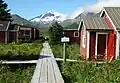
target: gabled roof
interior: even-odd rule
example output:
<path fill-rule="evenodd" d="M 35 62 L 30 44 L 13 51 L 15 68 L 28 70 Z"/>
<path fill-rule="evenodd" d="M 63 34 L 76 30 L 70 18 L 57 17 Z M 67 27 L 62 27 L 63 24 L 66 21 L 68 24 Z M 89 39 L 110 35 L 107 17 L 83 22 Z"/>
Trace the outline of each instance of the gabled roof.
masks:
<path fill-rule="evenodd" d="M 82 20 L 87 30 L 111 30 L 108 26 L 105 20 L 103 19 L 105 18 L 95 17 L 84 17 Z"/>
<path fill-rule="evenodd" d="M 0 21 L 0 31 L 7 31 L 10 24 L 10 22 L 8 21 Z"/>
<path fill-rule="evenodd" d="M 64 30 L 68 30 L 66 29 L 71 30 L 77 30 L 79 25 L 77 22 L 75 22 L 71 24 L 64 28 Z"/>
<path fill-rule="evenodd" d="M 104 9 L 107 13 L 111 19 L 113 23 L 117 29 L 120 29 L 120 7 L 104 7 Z"/>

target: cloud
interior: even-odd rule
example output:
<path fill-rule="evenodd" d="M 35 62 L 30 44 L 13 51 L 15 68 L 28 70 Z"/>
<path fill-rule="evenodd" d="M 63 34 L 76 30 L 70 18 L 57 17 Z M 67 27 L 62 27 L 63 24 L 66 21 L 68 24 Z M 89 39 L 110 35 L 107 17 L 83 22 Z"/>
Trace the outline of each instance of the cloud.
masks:
<path fill-rule="evenodd" d="M 120 7 L 120 0 L 96 0 L 98 1 L 94 4 L 90 5 L 89 4 L 85 6 L 79 8 L 72 13 L 71 18 L 74 18 L 80 14 L 80 13 L 85 12 L 93 12 L 97 13 L 101 11 L 99 10 L 102 10 L 103 7 Z"/>

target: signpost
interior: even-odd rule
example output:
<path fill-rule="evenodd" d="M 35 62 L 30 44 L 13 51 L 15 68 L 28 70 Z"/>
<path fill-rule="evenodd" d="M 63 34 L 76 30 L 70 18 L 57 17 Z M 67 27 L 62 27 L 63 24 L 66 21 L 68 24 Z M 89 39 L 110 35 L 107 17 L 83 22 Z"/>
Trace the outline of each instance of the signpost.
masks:
<path fill-rule="evenodd" d="M 63 45 L 63 58 L 65 63 L 66 61 L 66 43 L 70 41 L 69 37 L 63 37 L 62 39 L 61 37 L 61 42 L 65 43 Z"/>

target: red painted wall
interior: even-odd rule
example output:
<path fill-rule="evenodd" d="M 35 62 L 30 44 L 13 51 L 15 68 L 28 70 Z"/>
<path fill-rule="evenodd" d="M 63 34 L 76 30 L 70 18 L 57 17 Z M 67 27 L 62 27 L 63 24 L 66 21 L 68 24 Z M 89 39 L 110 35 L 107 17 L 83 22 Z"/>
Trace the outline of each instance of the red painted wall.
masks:
<path fill-rule="evenodd" d="M 107 60 L 110 60 L 113 55 L 114 58 L 112 59 L 115 59 L 116 51 L 116 33 L 118 32 L 116 32 L 114 27 L 110 21 L 110 20 L 107 15 L 104 15 L 105 20 L 109 27 L 110 28 L 114 30 L 113 32 L 109 34 L 108 39 L 108 43 L 107 47 L 108 45 L 107 50 Z"/>
<path fill-rule="evenodd" d="M 90 32 L 90 41 L 89 54 L 90 58 L 88 59 L 94 59 L 95 52 L 95 48 L 96 38 L 96 32 Z"/>
<path fill-rule="evenodd" d="M 80 40 L 79 42 L 80 38 L 79 39 L 80 36 L 80 33 L 79 36 L 79 37 L 74 37 L 74 32 L 78 30 L 66 30 L 64 31 L 66 36 L 70 38 L 70 42 L 73 43 L 80 44 Z"/>
<path fill-rule="evenodd" d="M 0 42 L 3 43 L 5 42 L 5 32 L 0 31 Z"/>
<path fill-rule="evenodd" d="M 114 34 L 109 34 L 108 39 L 108 43 L 107 56 L 107 60 L 110 60 L 113 55 L 113 59 L 115 59 L 115 55 L 116 45 L 116 34 L 112 33 Z"/>

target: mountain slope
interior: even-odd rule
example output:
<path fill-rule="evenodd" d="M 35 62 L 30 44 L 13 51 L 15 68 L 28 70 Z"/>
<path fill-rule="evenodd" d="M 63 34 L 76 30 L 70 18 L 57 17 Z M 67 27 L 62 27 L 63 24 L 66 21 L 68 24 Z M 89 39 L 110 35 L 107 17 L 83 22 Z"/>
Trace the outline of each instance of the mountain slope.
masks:
<path fill-rule="evenodd" d="M 30 19 L 30 21 L 36 23 L 40 23 L 45 24 L 50 23 L 54 21 L 62 22 L 62 21 L 66 20 L 66 15 L 56 12 L 50 11 L 49 11 L 45 13 L 40 15 L 41 16 L 38 16 L 34 18 Z"/>
<path fill-rule="evenodd" d="M 12 24 L 13 24 L 26 25 L 27 26 L 36 27 L 37 25 L 29 21 L 24 18 L 23 18 L 16 14 L 13 14 L 12 17 L 13 19 Z"/>

